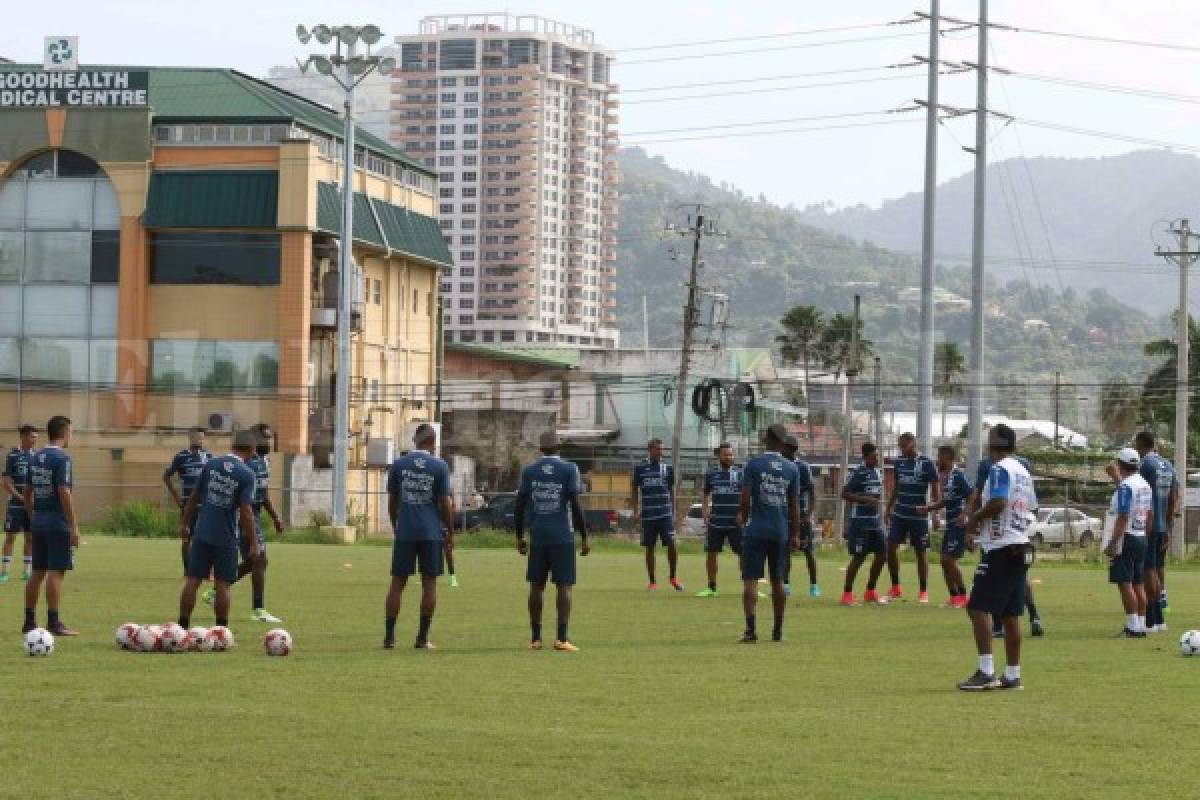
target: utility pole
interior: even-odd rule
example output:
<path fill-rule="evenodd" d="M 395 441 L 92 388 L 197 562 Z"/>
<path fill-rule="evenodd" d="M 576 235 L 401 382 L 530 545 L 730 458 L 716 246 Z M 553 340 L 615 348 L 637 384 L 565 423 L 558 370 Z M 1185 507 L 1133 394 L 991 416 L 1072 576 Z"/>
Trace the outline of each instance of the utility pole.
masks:
<path fill-rule="evenodd" d="M 642 320 L 644 372 L 649 374 L 650 370 L 648 325 L 647 297 L 644 293 L 642 296 Z M 648 441 L 651 437 L 651 423 L 650 416 L 651 404 L 649 392 L 646 392 L 644 399 L 644 407 L 645 437 Z"/>
<path fill-rule="evenodd" d="M 988 0 L 980 0 L 978 36 L 977 91 L 975 141 L 974 192 L 971 285 L 971 320 L 969 365 L 970 385 L 968 393 L 968 424 L 967 475 L 974 475 L 982 453 L 984 397 L 984 279 L 987 143 L 988 14 Z"/>
<path fill-rule="evenodd" d="M 434 418 L 439 424 L 442 420 L 443 402 L 444 352 L 444 297 L 439 293 L 437 303 L 436 354 L 435 377 L 435 407 Z"/>
<path fill-rule="evenodd" d="M 934 351 L 934 247 L 935 203 L 937 171 L 939 42 L 940 0 L 932 0 L 929 18 L 929 37 L 926 138 L 921 265 L 920 339 L 917 382 L 918 393 L 917 436 L 923 452 L 930 453 L 932 446 L 932 422 Z"/>
<path fill-rule="evenodd" d="M 844 482 L 848 475 L 850 452 L 852 444 L 854 403 L 853 394 L 855 379 L 859 371 L 858 334 L 861 300 L 860 295 L 855 295 L 852 321 L 850 349 L 844 371 L 846 381 L 844 385 L 843 404 L 844 422 L 840 480 Z M 844 525 L 845 503 L 838 502 L 835 507 L 835 528 L 844 537 Z"/>
<path fill-rule="evenodd" d="M 1180 486 L 1186 498 L 1188 464 L 1189 384 L 1190 332 L 1188 291 L 1189 269 L 1200 257 L 1200 252 L 1192 251 L 1190 245 L 1192 240 L 1200 235 L 1191 231 L 1188 219 L 1181 219 L 1170 227 L 1169 232 L 1177 237 L 1177 250 L 1167 252 L 1158 247 L 1156 254 L 1179 267 L 1179 305 L 1177 315 L 1177 373 L 1175 421 L 1175 468 Z M 1170 544 L 1172 555 L 1179 557 L 1185 556 L 1186 518 L 1187 509 L 1185 500 L 1183 521 L 1171 538 Z"/>
<path fill-rule="evenodd" d="M 693 345 L 694 332 L 698 322 L 697 296 L 699 291 L 698 274 L 701 263 L 700 256 L 702 239 L 707 235 L 718 235 L 715 224 L 706 218 L 703 205 L 697 203 L 694 222 L 689 217 L 689 227 L 680 229 L 673 225 L 668 225 L 668 230 L 693 239 L 686 303 L 683 309 L 683 334 L 680 363 L 676 386 L 676 398 L 672 437 L 671 463 L 674 471 L 674 478 L 672 490 L 672 506 L 677 530 L 681 529 L 685 512 L 679 508 L 678 497 L 683 475 L 682 462 L 682 438 L 691 350 Z"/>
<path fill-rule="evenodd" d="M 876 447 L 881 447 L 882 439 L 882 394 L 881 371 L 881 359 L 877 355 L 874 359 L 873 372 L 874 394 L 874 415 L 873 434 Z"/>
<path fill-rule="evenodd" d="M 1053 449 L 1059 449 L 1060 435 L 1060 394 L 1061 382 L 1060 384 L 1061 373 L 1056 370 L 1054 382 L 1053 401 L 1054 435 Z"/>

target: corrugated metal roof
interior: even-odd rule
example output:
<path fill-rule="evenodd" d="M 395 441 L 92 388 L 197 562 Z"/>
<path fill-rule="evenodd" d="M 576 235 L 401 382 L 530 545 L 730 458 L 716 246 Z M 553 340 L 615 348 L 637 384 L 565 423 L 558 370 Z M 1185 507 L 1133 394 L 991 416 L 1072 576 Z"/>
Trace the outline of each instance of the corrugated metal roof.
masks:
<path fill-rule="evenodd" d="M 489 345 L 456 343 L 445 343 L 445 349 L 500 360 L 505 360 L 538 365 L 565 368 L 573 368 L 579 366 L 579 351 L 571 348 L 507 348 Z"/>
<path fill-rule="evenodd" d="M 144 223 L 145 228 L 276 228 L 278 215 L 278 173 L 274 171 L 246 170 L 199 170 L 195 171 L 156 171 L 151 176 Z"/>
<path fill-rule="evenodd" d="M 355 240 L 410 257 L 448 267 L 453 265 L 452 257 L 435 219 L 355 192 L 353 229 Z M 341 193 L 336 185 L 321 181 L 318 185 L 318 206 L 317 229 L 336 234 L 341 231 Z"/>

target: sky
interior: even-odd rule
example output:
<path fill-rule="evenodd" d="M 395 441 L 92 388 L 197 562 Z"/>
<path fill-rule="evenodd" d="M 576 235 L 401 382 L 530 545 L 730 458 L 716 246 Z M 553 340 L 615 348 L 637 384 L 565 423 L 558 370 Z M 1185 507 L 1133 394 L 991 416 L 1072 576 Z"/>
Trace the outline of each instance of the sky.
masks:
<path fill-rule="evenodd" d="M 929 0 L 856 0 L 851 4 L 809 0 L 614 0 L 574 4 L 529 0 L 507 6 L 509 12 L 540 14 L 593 29 L 599 41 L 616 52 L 615 79 L 623 88 L 619 130 L 626 144 L 639 143 L 676 167 L 697 171 L 782 204 L 871 205 L 922 188 L 925 130 L 920 113 L 843 117 L 907 106 L 925 94 L 924 69 L 882 69 L 928 51 L 927 27 L 915 25 L 790 35 L 799 31 L 887 23 L 927 9 Z M 49 8 L 30 3 L 11 3 L 0 31 L 0 57 L 39 62 L 44 35 L 79 35 L 82 62 L 233 67 L 259 76 L 308 52 L 292 35 L 296 23 L 377 24 L 389 35 L 413 33 L 423 15 L 494 10 L 498 4 L 417 0 L 316 2 L 312 0 L 237 2 L 230 0 L 112 0 L 103 3 L 62 0 Z M 1081 89 L 1010 76 L 992 76 L 990 107 L 1021 119 L 1199 146 L 1200 99 L 1184 102 Z M 1192 95 L 1200 53 L 1101 43 L 1026 33 L 996 32 L 992 36 L 992 64 L 1037 75 Z M 1195 43 L 1190 34 L 1200 28 L 1200 4 L 1187 0 L 991 0 L 991 21 L 1020 27 L 1173 43 Z M 1139 145 L 1041 128 L 1021 121 L 1008 125 L 993 123 L 991 157 L 1037 156 L 1096 157 L 1138 149 Z M 969 172 L 973 158 L 960 147 L 974 141 L 971 116 L 940 126 L 939 181 Z M 943 76 L 941 103 L 974 106 L 974 74 Z M 942 37 L 942 59 L 976 59 L 976 33 L 970 29 Z M 942 0 L 943 15 L 975 18 L 978 0 Z M 666 45 L 738 37 L 771 37 L 677 48 Z M 812 76 L 715 86 L 716 81 Z M 820 83 L 839 85 L 765 92 L 760 90 Z M 698 98 L 693 95 L 749 90 L 754 93 Z M 639 90 L 698 83 L 695 88 Z"/>

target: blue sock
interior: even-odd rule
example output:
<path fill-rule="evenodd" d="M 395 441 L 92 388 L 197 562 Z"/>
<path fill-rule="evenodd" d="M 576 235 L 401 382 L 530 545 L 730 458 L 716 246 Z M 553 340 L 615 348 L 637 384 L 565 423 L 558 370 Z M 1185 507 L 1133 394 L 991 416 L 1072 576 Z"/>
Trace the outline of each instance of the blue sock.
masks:
<path fill-rule="evenodd" d="M 561 621 L 557 625 L 557 637 L 558 641 L 568 641 L 568 624 Z"/>
<path fill-rule="evenodd" d="M 756 630 L 756 616 L 752 614 L 746 616 L 746 631 L 753 634 Z"/>
<path fill-rule="evenodd" d="M 531 641 L 540 641 L 542 637 L 542 626 L 540 622 L 531 622 Z"/>
<path fill-rule="evenodd" d="M 418 642 L 427 642 L 428 634 L 432 621 L 432 616 L 427 616 L 421 615 L 419 623 L 419 629 L 417 639 Z"/>

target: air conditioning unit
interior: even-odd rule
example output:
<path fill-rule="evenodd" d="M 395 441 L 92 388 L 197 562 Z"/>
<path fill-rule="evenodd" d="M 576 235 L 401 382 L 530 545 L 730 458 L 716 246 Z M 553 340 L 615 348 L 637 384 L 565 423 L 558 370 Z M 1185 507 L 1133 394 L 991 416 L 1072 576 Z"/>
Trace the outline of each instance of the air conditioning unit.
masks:
<path fill-rule="evenodd" d="M 234 421 L 233 412 L 229 411 L 216 411 L 208 413 L 207 424 L 207 428 L 209 432 L 220 433 L 231 433 L 234 429 Z"/>

